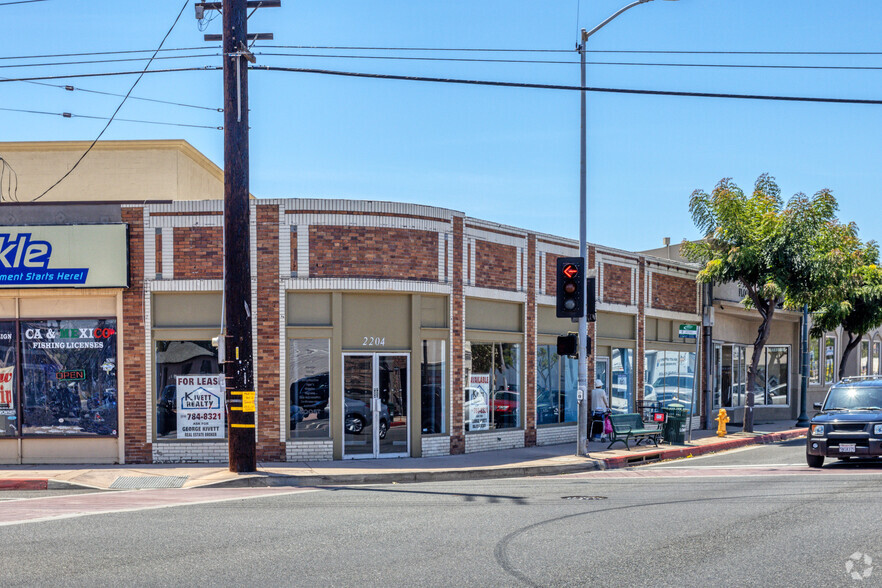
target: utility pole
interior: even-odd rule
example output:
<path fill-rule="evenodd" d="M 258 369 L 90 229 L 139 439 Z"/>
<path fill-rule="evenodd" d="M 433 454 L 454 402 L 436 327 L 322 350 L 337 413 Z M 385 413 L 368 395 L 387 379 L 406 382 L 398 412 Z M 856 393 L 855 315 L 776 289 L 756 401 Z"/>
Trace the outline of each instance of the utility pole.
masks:
<path fill-rule="evenodd" d="M 577 406 L 577 455 L 584 456 L 588 454 L 588 416 L 590 408 L 589 397 L 591 390 L 588 386 L 587 322 L 586 307 L 584 307 L 578 323 L 578 388 L 582 393 Z M 589 259 L 587 245 L 587 158 L 586 117 L 587 109 L 585 89 L 580 91 L 581 105 L 580 154 L 580 213 L 579 256 L 584 258 L 582 277 L 583 283 L 583 293 L 587 287 L 587 271 Z M 586 61 L 585 44 L 588 38 L 588 32 L 582 28 L 580 40 L 577 48 L 580 54 L 581 72 L 581 88 L 586 87 Z M 583 296 L 583 300 L 587 305 L 587 296 Z"/>
<path fill-rule="evenodd" d="M 253 371 L 250 245 L 248 63 L 256 61 L 247 46 L 250 39 L 271 38 L 271 35 L 247 35 L 248 8 L 263 6 L 279 6 L 280 2 L 237 0 L 196 3 L 196 16 L 200 19 L 205 10 L 223 10 L 223 34 L 221 40 L 215 35 L 205 35 L 205 41 L 223 40 L 224 121 L 224 355 L 222 359 L 225 379 L 229 447 L 229 470 L 238 473 L 256 471 L 256 394 Z"/>

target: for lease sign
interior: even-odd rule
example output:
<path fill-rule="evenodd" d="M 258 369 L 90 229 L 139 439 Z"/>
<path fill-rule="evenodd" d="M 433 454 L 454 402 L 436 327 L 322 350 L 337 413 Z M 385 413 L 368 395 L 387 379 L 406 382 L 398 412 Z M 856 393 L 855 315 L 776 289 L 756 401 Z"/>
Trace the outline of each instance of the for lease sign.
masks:
<path fill-rule="evenodd" d="M 469 386 L 470 396 L 469 400 L 468 413 L 470 421 L 470 431 L 481 431 L 489 429 L 489 402 L 490 374 L 471 374 L 469 380 Z"/>
<path fill-rule="evenodd" d="M 176 376 L 177 435 L 179 439 L 224 439 L 225 423 L 221 388 L 219 375 L 196 375 L 194 376 Z"/>

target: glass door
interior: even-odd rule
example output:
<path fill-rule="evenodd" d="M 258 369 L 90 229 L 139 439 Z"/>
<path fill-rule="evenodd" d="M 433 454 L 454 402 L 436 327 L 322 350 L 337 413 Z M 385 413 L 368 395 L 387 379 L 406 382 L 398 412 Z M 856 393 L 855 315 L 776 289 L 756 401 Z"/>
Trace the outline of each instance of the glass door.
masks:
<path fill-rule="evenodd" d="M 377 457 L 399 457 L 409 455 L 409 423 L 408 414 L 409 354 L 381 354 L 344 354 L 343 394 L 344 402 L 344 458 Z"/>

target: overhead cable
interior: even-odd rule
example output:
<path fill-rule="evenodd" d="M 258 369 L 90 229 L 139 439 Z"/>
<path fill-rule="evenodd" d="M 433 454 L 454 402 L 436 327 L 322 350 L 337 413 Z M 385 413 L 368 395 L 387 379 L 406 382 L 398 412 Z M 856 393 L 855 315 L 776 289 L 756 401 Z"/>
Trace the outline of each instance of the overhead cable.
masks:
<path fill-rule="evenodd" d="M 150 60 L 145 66 L 143 70 L 131 86 L 129 90 L 96 138 L 68 171 L 60 178 L 32 201 L 36 201 L 40 199 L 57 186 L 74 171 L 106 131 L 128 98 L 151 64 L 156 55 L 176 25 L 188 4 L 190 0 L 185 0 L 177 16 L 171 26 L 166 33 Z"/>
<path fill-rule="evenodd" d="M 18 68 L 27 67 L 39 67 L 69 65 L 85 65 L 109 63 L 131 62 L 138 61 L 147 61 L 151 62 L 157 60 L 185 59 L 209 57 L 219 57 L 221 53 L 208 53 L 210 54 L 187 55 L 180 55 L 156 57 L 139 57 L 115 59 L 92 60 L 72 61 L 41 63 L 15 64 L 8 64 L 0 65 L 0 69 Z"/>
<path fill-rule="evenodd" d="M 45 54 L 25 56 L 0 56 L 0 60 L 13 60 L 34 59 L 90 56 L 113 55 L 140 53 L 151 53 L 155 49 L 147 49 L 143 50 L 126 50 L 93 52 L 64 53 L 56 54 Z M 160 53 L 166 52 L 181 51 L 204 50 L 212 49 L 214 47 L 187 47 L 185 48 L 170 48 L 160 49 Z"/>
<path fill-rule="evenodd" d="M 0 77 L 0 83 L 9 82 L 23 82 L 45 80 L 54 80 L 80 78 L 107 77 L 130 75 L 141 75 L 163 73 L 198 71 L 221 71 L 223 67 L 215 66 L 203 66 L 201 67 L 175 68 L 171 68 L 156 70 L 141 70 L 112 72 L 69 74 L 45 76 L 34 76 L 14 78 L 4 78 Z"/>
<path fill-rule="evenodd" d="M 291 57 L 388 60 L 419 61 L 495 63 L 538 64 L 557 64 L 580 65 L 581 61 L 495 59 L 481 58 L 463 58 L 396 56 L 359 55 L 284 53 L 255 52 L 255 55 L 274 57 Z M 882 70 L 882 66 L 831 66 L 797 65 L 734 64 L 661 63 L 647 62 L 602 62 L 590 61 L 586 65 L 611 66 L 681 67 L 702 68 L 744 68 L 769 69 L 857 70 Z"/>
<path fill-rule="evenodd" d="M 305 68 L 290 68 L 254 65 L 248 69 L 256 70 L 319 74 L 339 76 L 426 82 L 519 88 L 546 89 L 608 93 L 712 98 L 784 101 L 853 104 L 882 105 L 882 100 L 849 99 L 835 98 L 809 97 L 739 94 L 686 92 L 654 90 L 624 89 L 545 84 L 462 79 L 363 73 Z"/>
<path fill-rule="evenodd" d="M 81 118 L 99 120 L 110 120 L 110 117 L 105 117 L 89 115 L 84 115 L 65 112 L 52 112 L 2 107 L 0 107 L 0 111 L 4 111 L 44 115 L 60 116 L 64 118 Z M 114 121 L 137 123 L 185 127 L 201 128 L 223 130 L 223 126 L 216 126 L 169 122 L 118 118 Z"/>
<path fill-rule="evenodd" d="M 26 80 L 21 80 L 25 83 L 61 89 L 68 91 L 80 91 L 80 92 L 117 97 L 124 97 L 124 94 L 93 90 L 74 86 Z M 176 106 L 207 110 L 219 112 L 223 112 L 223 108 L 210 107 L 149 98 L 133 96 L 129 96 L 129 100 L 138 100 L 171 105 Z M 0 80 L 11 81 L 16 81 L 8 78 L 0 77 Z"/>
<path fill-rule="evenodd" d="M 261 45 L 265 48 L 280 49 L 315 50 L 364 50 L 387 51 L 428 52 L 497 52 L 532 53 L 578 53 L 573 49 L 525 49 L 503 48 L 449 48 L 427 47 L 384 47 L 350 46 L 287 45 Z M 746 55 L 840 55 L 846 56 L 875 55 L 882 55 L 882 51 L 740 51 L 676 50 L 609 50 L 587 49 L 586 53 L 608 54 L 612 53 L 635 54 L 671 54 Z"/>

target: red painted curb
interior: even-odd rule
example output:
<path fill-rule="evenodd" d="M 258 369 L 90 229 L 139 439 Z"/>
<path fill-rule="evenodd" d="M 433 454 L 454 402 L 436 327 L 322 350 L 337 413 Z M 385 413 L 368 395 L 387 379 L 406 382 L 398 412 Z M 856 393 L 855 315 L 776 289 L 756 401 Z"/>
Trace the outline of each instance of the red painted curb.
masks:
<path fill-rule="evenodd" d="M 616 469 L 626 467 L 634 461 L 636 465 L 644 462 L 646 458 L 662 460 L 675 459 L 706 454 L 748 446 L 777 442 L 799 437 L 807 434 L 807 429 L 804 428 L 766 434 L 755 437 L 728 439 L 702 445 L 664 449 L 657 452 L 642 452 L 629 455 L 623 455 L 602 459 L 603 465 L 602 469 Z"/>
<path fill-rule="evenodd" d="M 5 490 L 46 490 L 48 487 L 48 479 L 0 479 L 0 491 Z"/>

